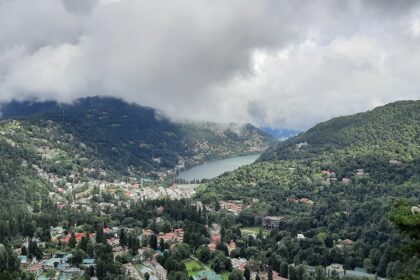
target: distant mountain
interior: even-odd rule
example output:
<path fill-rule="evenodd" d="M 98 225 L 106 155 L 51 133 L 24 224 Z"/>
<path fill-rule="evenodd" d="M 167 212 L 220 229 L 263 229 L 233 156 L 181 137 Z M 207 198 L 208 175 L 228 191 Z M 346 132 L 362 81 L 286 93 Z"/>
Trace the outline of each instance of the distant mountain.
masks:
<path fill-rule="evenodd" d="M 1 115 L 4 120 L 11 119 L 19 119 L 44 128 L 50 126 L 52 122 L 55 127 L 67 133 L 88 147 L 93 155 L 110 167 L 117 170 L 125 172 L 129 169 L 136 169 L 144 172 L 155 171 L 162 171 L 196 164 L 204 161 L 248 153 L 261 152 L 276 141 L 268 134 L 251 125 L 204 123 L 175 123 L 166 118 L 154 109 L 123 101 L 119 99 L 108 97 L 90 97 L 77 100 L 71 104 L 62 104 L 55 102 L 22 102 L 14 101 L 1 106 Z"/>
<path fill-rule="evenodd" d="M 262 130 L 279 140 L 282 141 L 283 141 L 291 137 L 298 135 L 300 132 L 299 130 L 286 128 L 282 128 L 278 129 L 278 128 L 265 127 L 261 127 L 261 131 Z"/>

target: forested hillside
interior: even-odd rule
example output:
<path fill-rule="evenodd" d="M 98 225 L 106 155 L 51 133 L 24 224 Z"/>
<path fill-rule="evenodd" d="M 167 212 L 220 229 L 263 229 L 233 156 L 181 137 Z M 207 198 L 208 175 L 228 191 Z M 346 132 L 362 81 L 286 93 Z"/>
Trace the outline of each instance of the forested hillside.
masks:
<path fill-rule="evenodd" d="M 216 206 L 219 200 L 242 200 L 247 206 L 237 217 L 236 222 L 249 226 L 259 225 L 263 217 L 270 215 L 283 217 L 279 230 L 281 235 L 292 237 L 301 232 L 306 238 L 304 243 L 294 239 L 262 247 L 262 254 L 274 254 L 273 258 L 290 263 L 294 258 L 311 266 L 324 266 L 334 263 L 343 264 L 346 269 L 362 268 L 381 277 L 408 279 L 415 279 L 420 273 L 420 261 L 418 257 L 418 217 L 410 212 L 411 207 L 420 204 L 420 101 L 403 101 L 380 107 L 368 112 L 334 119 L 318 125 L 304 133 L 276 145 L 265 152 L 257 163 L 227 173 L 203 185 L 198 197 L 210 205 Z M 342 248 L 339 240 L 349 240 Z"/>
<path fill-rule="evenodd" d="M 400 101 L 376 108 L 370 111 L 349 116 L 335 118 L 317 125 L 310 129 L 306 132 L 278 144 L 269 149 L 261 157 L 259 161 L 291 159 L 306 159 L 323 155 L 327 155 L 342 152 L 346 155 L 368 155 L 383 156 L 387 158 L 394 158 L 400 160 L 412 160 L 420 151 L 420 101 Z"/>
<path fill-rule="evenodd" d="M 53 102 L 13 102 L 3 105 L 0 110 L 4 119 L 22 118 L 31 123 L 43 127 L 50 120 L 58 127 L 91 149 L 96 157 L 104 161 L 107 166 L 125 173 L 129 167 L 145 172 L 173 169 L 177 166 L 190 166 L 204 161 L 236 155 L 262 151 L 276 141 L 270 135 L 249 124 L 244 126 L 235 124 L 223 125 L 212 123 L 191 123 L 185 124 L 175 123 L 167 119 L 154 109 L 128 103 L 118 99 L 106 97 L 92 97 L 77 100 L 72 104 L 61 104 Z"/>

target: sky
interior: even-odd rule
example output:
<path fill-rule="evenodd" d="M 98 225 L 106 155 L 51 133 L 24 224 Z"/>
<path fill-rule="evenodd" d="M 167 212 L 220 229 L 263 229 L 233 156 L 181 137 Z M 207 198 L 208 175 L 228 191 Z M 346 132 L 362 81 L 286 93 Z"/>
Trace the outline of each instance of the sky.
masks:
<path fill-rule="evenodd" d="M 362 0 L 257 0 L 253 1 L 225 0 L 155 0 L 151 1 L 135 0 L 0 0 L 0 102 L 31 99 L 70 102 L 81 97 L 99 95 L 116 96 L 131 102 L 156 108 L 174 120 L 203 120 L 221 122 L 248 122 L 261 126 L 307 129 L 317 123 L 334 117 L 368 110 L 393 101 L 405 99 L 416 100 L 420 98 L 420 1 Z"/>

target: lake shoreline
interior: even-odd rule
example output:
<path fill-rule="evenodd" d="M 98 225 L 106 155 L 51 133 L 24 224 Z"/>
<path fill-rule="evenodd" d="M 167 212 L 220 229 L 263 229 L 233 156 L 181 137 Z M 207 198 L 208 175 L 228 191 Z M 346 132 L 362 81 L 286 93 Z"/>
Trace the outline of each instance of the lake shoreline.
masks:
<path fill-rule="evenodd" d="M 260 152 L 258 153 L 253 153 L 235 156 L 222 159 L 211 160 L 196 166 L 186 169 L 182 171 L 177 174 L 177 179 L 189 181 L 207 179 L 211 179 L 220 175 L 227 171 L 231 171 L 241 166 L 253 163 L 257 159 L 258 159 L 261 154 Z"/>

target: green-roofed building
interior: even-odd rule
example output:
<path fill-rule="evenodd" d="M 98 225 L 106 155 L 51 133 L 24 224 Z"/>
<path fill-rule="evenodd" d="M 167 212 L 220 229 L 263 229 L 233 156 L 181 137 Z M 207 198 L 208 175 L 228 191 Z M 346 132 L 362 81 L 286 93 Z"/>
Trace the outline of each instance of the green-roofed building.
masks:
<path fill-rule="evenodd" d="M 193 277 L 194 280 L 220 280 L 222 279 L 220 275 L 215 273 L 213 270 L 210 270 L 206 269 L 206 270 L 201 271 L 194 276 Z"/>
<path fill-rule="evenodd" d="M 86 267 L 95 266 L 95 259 L 90 259 L 86 258 L 82 260 L 82 265 Z"/>

